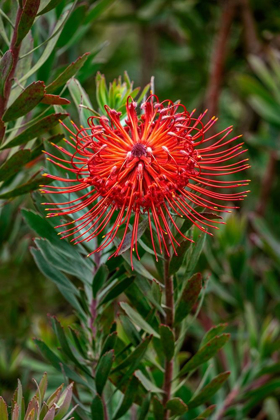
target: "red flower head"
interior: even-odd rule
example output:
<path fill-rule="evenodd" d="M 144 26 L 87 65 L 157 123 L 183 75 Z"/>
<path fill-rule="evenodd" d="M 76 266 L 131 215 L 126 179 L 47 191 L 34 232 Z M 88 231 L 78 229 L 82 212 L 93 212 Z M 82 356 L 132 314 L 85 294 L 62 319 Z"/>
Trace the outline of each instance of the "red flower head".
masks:
<path fill-rule="evenodd" d="M 220 178 L 248 168 L 248 159 L 234 159 L 245 152 L 241 143 L 236 144 L 236 140 L 241 136 L 226 138 L 232 131 L 232 126 L 206 138 L 206 134 L 216 121 L 215 116 L 205 124 L 201 123 L 206 111 L 197 118 L 190 114 L 182 104 L 175 104 L 168 100 L 161 102 L 153 94 L 141 106 L 142 113 L 137 115 L 136 108 L 137 104 L 129 97 L 127 103 L 127 120 L 121 121 L 121 113 L 105 106 L 108 116 L 94 117 L 88 118 L 88 127 L 79 129 L 73 122 L 75 133 L 65 127 L 74 137 L 66 141 L 73 149 L 73 153 L 59 146 L 54 146 L 67 155 L 67 160 L 48 154 L 56 160 L 49 159 L 62 168 L 75 174 L 75 178 L 66 178 L 45 174 L 50 178 L 63 182 L 62 186 L 49 186 L 42 191 L 46 193 L 75 193 L 85 190 L 81 196 L 71 201 L 55 204 L 59 209 L 53 208 L 47 217 L 68 215 L 85 210 L 83 215 L 76 218 L 74 228 L 71 221 L 60 226 L 72 225 L 62 232 L 64 238 L 73 234 L 75 243 L 91 240 L 102 233 L 104 241 L 92 252 L 99 252 L 112 243 L 118 232 L 122 228 L 122 239 L 113 255 L 117 257 L 129 229 L 129 223 L 133 224 L 131 238 L 131 263 L 134 248 L 139 259 L 137 247 L 137 237 L 140 214 L 148 218 L 153 249 L 157 259 L 155 235 L 157 239 L 160 252 L 164 250 L 169 254 L 168 243 L 172 245 L 175 255 L 178 242 L 173 234 L 175 230 L 187 239 L 176 224 L 176 216 L 185 217 L 202 230 L 206 232 L 206 227 L 215 227 L 207 216 L 194 210 L 194 205 L 217 212 L 228 211 L 225 202 L 243 200 L 245 192 L 231 192 L 233 188 L 247 185 L 248 180 L 237 181 L 221 180 Z M 229 193 L 219 191 L 229 189 Z"/>

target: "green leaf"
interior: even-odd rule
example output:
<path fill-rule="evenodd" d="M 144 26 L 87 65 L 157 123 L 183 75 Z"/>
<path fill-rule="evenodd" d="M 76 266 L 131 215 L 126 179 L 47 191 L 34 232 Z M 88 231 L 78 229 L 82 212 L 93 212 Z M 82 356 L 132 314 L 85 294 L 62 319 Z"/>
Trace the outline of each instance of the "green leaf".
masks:
<path fill-rule="evenodd" d="M 7 405 L 5 401 L 1 395 L 0 397 L 0 416 L 1 420 L 8 420 L 8 414 Z"/>
<path fill-rule="evenodd" d="M 255 72 L 260 79 L 264 84 L 269 89 L 273 92 L 277 91 L 279 89 L 273 78 L 271 73 L 266 66 L 264 61 L 259 57 L 255 55 L 250 55 L 248 59 L 249 62 Z"/>
<path fill-rule="evenodd" d="M 170 361 L 172 358 L 174 354 L 175 344 L 175 339 L 174 334 L 170 327 L 166 325 L 161 324 L 159 330 L 160 334 L 160 338 L 162 346 L 163 353 L 164 353 L 167 360 Z"/>
<path fill-rule="evenodd" d="M 19 196 L 38 189 L 42 182 L 41 176 L 40 178 L 31 179 L 30 181 L 17 187 L 10 191 L 2 194 L 0 196 L 1 199 L 7 199 Z"/>
<path fill-rule="evenodd" d="M 91 404 L 91 419 L 94 420 L 104 420 L 104 412 L 102 400 L 100 396 L 98 395 L 96 395 L 93 400 Z"/>
<path fill-rule="evenodd" d="M 46 371 L 43 375 L 41 380 L 38 386 L 38 389 L 36 393 L 37 399 L 38 397 L 39 405 L 41 406 L 44 400 L 44 398 L 47 388 L 48 382 L 47 378 L 47 374 Z"/>
<path fill-rule="evenodd" d="M 3 56 L 0 61 L 0 96 L 4 96 L 5 89 L 6 83 L 13 65 L 13 56 L 11 50 L 7 50 Z"/>
<path fill-rule="evenodd" d="M 77 79 L 72 78 L 68 83 L 68 88 L 70 93 L 79 113 L 80 119 L 80 121 L 83 126 L 87 126 L 87 119 L 92 116 L 93 112 L 81 107 L 80 105 L 82 105 L 92 109 L 92 105 L 87 94 Z"/>
<path fill-rule="evenodd" d="M 223 335 L 216 336 L 200 349 L 198 351 L 184 366 L 180 372 L 178 376 L 182 376 L 182 375 L 195 369 L 202 364 L 206 362 L 214 356 L 226 343 L 229 340 L 230 334 L 221 334 Z"/>
<path fill-rule="evenodd" d="M 135 324 L 146 332 L 153 335 L 154 337 L 159 338 L 160 338 L 159 334 L 142 318 L 142 316 L 126 303 L 121 301 L 120 305 L 122 309 L 123 309 L 134 324 Z"/>
<path fill-rule="evenodd" d="M 142 371 L 138 370 L 134 373 L 139 380 L 143 386 L 146 390 L 152 393 L 164 393 L 164 391 L 160 388 L 158 387 L 143 374 Z"/>
<path fill-rule="evenodd" d="M 224 383 L 228 378 L 230 374 L 230 372 L 223 372 L 217 376 L 207 385 L 192 399 L 188 402 L 188 406 L 190 410 L 201 405 L 205 403 L 210 400 L 211 397 L 216 394 L 217 391 L 221 388 Z"/>
<path fill-rule="evenodd" d="M 200 346 L 201 347 L 211 340 L 216 336 L 221 334 L 227 326 L 228 325 L 227 323 L 223 323 L 213 327 L 209 330 L 207 332 L 203 338 L 201 343 Z"/>
<path fill-rule="evenodd" d="M 60 120 L 64 120 L 70 114 L 64 113 L 59 113 L 55 114 L 51 114 L 35 123 L 22 132 L 7 143 L 5 143 L 0 149 L 4 149 L 17 146 L 22 144 L 26 144 L 29 141 L 39 136 L 45 132 L 50 130 L 58 124 Z"/>
<path fill-rule="evenodd" d="M 120 314 L 119 317 L 121 323 L 126 335 L 131 343 L 135 346 L 137 346 L 140 342 L 141 339 L 138 331 L 134 325 L 126 315 Z"/>
<path fill-rule="evenodd" d="M 79 291 L 66 276 L 56 269 L 45 260 L 40 251 L 36 250 L 34 248 L 30 250 L 33 254 L 34 250 L 35 252 L 33 255 L 37 264 L 38 267 L 43 274 L 57 285 L 63 286 L 63 287 L 67 289 L 73 294 L 77 296 L 79 295 Z M 38 256 L 41 255 L 41 257 Z"/>
<path fill-rule="evenodd" d="M 253 109 L 265 120 L 271 124 L 279 128 L 280 124 L 279 118 L 280 106 L 278 103 L 277 106 L 269 104 L 269 103 L 264 101 L 262 98 L 254 96 L 253 96 L 249 98 L 249 102 Z"/>
<path fill-rule="evenodd" d="M 164 420 L 164 409 L 163 405 L 160 400 L 156 397 L 154 397 L 153 400 L 153 409 L 154 419 L 157 420 Z"/>
<path fill-rule="evenodd" d="M 177 255 L 174 254 L 171 260 L 170 265 L 170 274 L 172 275 L 177 272 L 180 268 L 182 264 L 186 254 L 186 252 L 188 249 L 191 243 L 191 241 L 187 240 L 183 240 L 177 250 Z"/>
<path fill-rule="evenodd" d="M 131 246 L 132 232 L 130 232 L 126 234 L 124 241 L 118 253 L 118 255 L 120 255 L 124 253 L 126 251 L 131 248 Z M 144 233 L 148 226 L 148 220 L 146 219 L 142 221 L 138 226 L 137 238 L 139 239 Z M 118 242 L 116 241 L 118 247 L 118 243 L 120 243 L 119 239 Z"/>
<path fill-rule="evenodd" d="M 176 397 L 169 400 L 166 405 L 166 409 L 171 411 L 170 412 L 171 416 L 178 416 L 182 415 L 188 411 L 188 407 L 180 398 Z"/>
<path fill-rule="evenodd" d="M 3 117 L 3 121 L 7 122 L 13 120 L 15 120 L 20 117 L 27 114 L 29 112 L 43 99 L 45 92 L 45 87 L 44 82 L 40 81 L 32 83 L 25 89 L 23 91 L 7 110 Z"/>
<path fill-rule="evenodd" d="M 91 374 L 88 368 L 81 364 L 74 355 L 69 345 L 69 343 L 67 337 L 66 337 L 64 329 L 56 318 L 57 317 L 52 317 L 53 326 L 58 340 L 65 355 L 73 362 L 74 362 L 75 366 L 78 367 L 84 371 L 87 375 L 91 376 Z"/>
<path fill-rule="evenodd" d="M 94 276 L 92 285 L 93 297 L 96 298 L 97 294 L 102 287 L 104 283 L 108 277 L 109 273 L 109 270 L 106 264 L 102 264 L 98 269 L 95 275 Z"/>
<path fill-rule="evenodd" d="M 52 247 L 56 247 L 57 253 L 62 253 L 70 257 L 69 258 L 74 260 L 81 265 L 81 270 L 84 265 L 91 267 L 89 259 L 84 259 L 78 251 L 76 247 L 72 245 L 65 240 L 61 240 L 58 236 L 55 229 L 53 227 L 47 220 L 37 213 L 26 209 L 22 209 L 22 214 L 28 225 L 35 231 L 38 236 L 46 239 L 50 242 Z"/>
<path fill-rule="evenodd" d="M 80 279 L 83 283 L 89 286 L 92 276 L 92 272 L 89 266 L 87 266 L 85 261 L 80 258 L 77 261 L 74 257 L 70 258 L 66 255 L 62 253 L 58 253 L 56 248 L 52 246 L 48 240 L 42 239 L 36 239 L 35 242 L 38 248 L 42 253 L 47 261 L 53 266 L 59 270 L 75 276 Z"/>
<path fill-rule="evenodd" d="M 87 387 L 89 387 L 89 383 L 85 382 L 82 378 L 60 359 L 43 341 L 35 338 L 34 341 L 37 346 L 43 355 L 59 372 L 63 372 L 69 378 L 78 383 Z"/>
<path fill-rule="evenodd" d="M 187 282 L 178 301 L 175 313 L 175 323 L 179 323 L 190 313 L 193 306 L 196 302 L 202 288 L 202 277 L 200 273 L 196 273 Z"/>
<path fill-rule="evenodd" d="M 61 420 L 67 414 L 72 400 L 73 388 L 74 383 L 72 382 L 67 387 L 63 393 L 60 399 L 59 404 L 60 406 L 54 418 L 54 420 Z M 62 404 L 61 402 L 62 399 Z"/>
<path fill-rule="evenodd" d="M 108 9 L 108 7 L 116 0 L 100 0 L 96 2 L 95 3 L 90 10 L 86 17 L 85 24 L 92 22 L 92 21 L 97 19 L 104 11 Z"/>
<path fill-rule="evenodd" d="M 60 97 L 59 95 L 47 94 L 45 94 L 43 99 L 42 99 L 41 103 L 49 105 L 67 105 L 71 103 L 68 99 Z"/>
<path fill-rule="evenodd" d="M 18 173 L 19 169 L 31 160 L 31 154 L 30 150 L 19 150 L 18 152 L 11 156 L 11 158 L 6 161 L 0 168 L 0 181 L 3 181 Z"/>
<path fill-rule="evenodd" d="M 99 306 L 108 302 L 114 299 L 121 294 L 132 284 L 135 279 L 135 277 L 127 277 L 122 280 L 116 283 L 116 284 L 105 296 L 101 301 L 98 306 Z"/>
<path fill-rule="evenodd" d="M 210 416 L 212 414 L 216 407 L 216 405 L 212 405 L 210 406 L 204 411 L 194 420 L 197 420 L 199 418 L 206 418 Z"/>
<path fill-rule="evenodd" d="M 113 350 L 115 347 L 117 336 L 117 331 L 115 331 L 113 332 L 107 336 L 102 348 L 100 356 L 101 356 L 110 350 Z"/>
<path fill-rule="evenodd" d="M 128 385 L 122 401 L 120 406 L 117 410 L 116 414 L 114 415 L 113 420 L 116 420 L 124 416 L 131 406 L 132 405 L 137 394 L 139 381 L 138 380 L 135 376 L 133 376 Z"/>
<path fill-rule="evenodd" d="M 142 402 L 139 413 L 138 420 L 145 420 L 148 414 L 150 406 L 151 399 L 151 395 L 152 394 L 148 393 L 144 400 Z"/>
<path fill-rule="evenodd" d="M 188 254 L 188 260 L 186 276 L 188 276 L 192 275 L 195 268 L 198 262 L 200 256 L 203 249 L 206 238 L 206 233 L 202 233 L 194 244 L 193 243 L 190 249 L 190 254 Z"/>
<path fill-rule="evenodd" d="M 110 350 L 110 351 L 104 354 L 100 359 L 96 369 L 95 379 L 96 381 L 96 389 L 98 394 L 101 395 L 103 391 L 104 387 L 106 383 L 111 370 L 114 359 L 114 350 Z"/>
<path fill-rule="evenodd" d="M 55 8 L 56 8 L 57 5 L 63 1 L 61 0 L 50 0 L 48 4 L 41 10 L 38 11 L 40 12 L 36 15 L 38 16 L 46 13 Z"/>
<path fill-rule="evenodd" d="M 62 31 L 65 23 L 71 12 L 71 10 L 69 10 L 64 13 L 61 16 L 57 22 L 53 30 L 52 34 L 50 38 L 51 38 L 47 44 L 46 48 L 40 56 L 40 57 L 32 67 L 19 81 L 19 83 L 21 83 L 26 80 L 35 73 L 36 73 L 39 68 L 45 63 L 50 56 L 53 51 L 53 50 Z M 28 0 L 32 2 L 34 0 Z"/>
<path fill-rule="evenodd" d="M 84 64 L 88 58 L 89 54 L 90 53 L 85 53 L 75 61 L 68 66 L 52 83 L 48 85 L 46 89 L 48 93 L 52 93 L 53 92 L 61 86 L 65 84 L 71 77 L 75 76 L 75 75 Z"/>
<path fill-rule="evenodd" d="M 139 364 L 143 358 L 147 350 L 149 343 L 151 342 L 152 336 L 148 336 L 139 344 L 131 354 L 116 367 L 113 371 L 114 372 L 121 370 L 129 366 L 132 366 L 133 370 L 129 369 L 133 371 L 139 366 Z"/>
<path fill-rule="evenodd" d="M 25 37 L 31 28 L 35 18 L 40 5 L 40 0 L 26 0 L 24 3 L 23 11 L 19 22 L 17 33 L 16 45 L 19 46 L 21 42 Z"/>
<path fill-rule="evenodd" d="M 64 297 L 70 304 L 80 315 L 85 320 L 85 315 L 83 310 L 76 296 L 78 295 L 78 291 L 68 278 L 61 273 L 53 267 L 47 262 L 43 256 L 40 251 L 34 248 L 31 248 L 31 252 L 38 267 L 41 272 L 48 278 L 55 283 L 61 293 Z"/>

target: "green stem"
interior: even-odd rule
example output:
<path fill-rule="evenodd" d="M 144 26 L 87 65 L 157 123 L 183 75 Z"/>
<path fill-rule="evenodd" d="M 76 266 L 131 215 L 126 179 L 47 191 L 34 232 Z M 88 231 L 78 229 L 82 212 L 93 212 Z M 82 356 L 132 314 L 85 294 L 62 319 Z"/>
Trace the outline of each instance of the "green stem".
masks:
<path fill-rule="evenodd" d="M 165 301 L 166 309 L 165 324 L 173 330 L 174 314 L 174 300 L 173 279 L 169 272 L 170 264 L 170 253 L 166 251 L 165 253 L 164 266 L 164 272 L 165 294 Z M 163 406 L 167 403 L 171 396 L 171 388 L 172 384 L 173 370 L 174 360 L 172 359 L 169 361 L 166 360 L 165 365 L 165 369 L 164 382 L 163 389 L 165 393 L 163 399 Z M 168 413 L 166 410 L 164 420 L 168 419 Z"/>

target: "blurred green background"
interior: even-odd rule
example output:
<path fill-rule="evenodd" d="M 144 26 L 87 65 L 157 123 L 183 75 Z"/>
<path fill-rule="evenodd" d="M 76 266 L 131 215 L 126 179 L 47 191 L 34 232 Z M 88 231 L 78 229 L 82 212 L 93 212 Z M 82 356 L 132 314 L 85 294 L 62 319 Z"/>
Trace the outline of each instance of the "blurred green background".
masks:
<path fill-rule="evenodd" d="M 98 51 L 80 71 L 77 77 L 95 106 L 95 78 L 97 70 L 105 75 L 108 83 L 126 71 L 137 86 L 144 87 L 154 75 L 154 89 L 160 99 L 180 100 L 190 111 L 196 107 L 198 113 L 208 107 L 210 116 L 219 115 L 218 129 L 233 125 L 235 134 L 243 133 L 251 165 L 246 177 L 251 179 L 251 192 L 238 211 L 227 218 L 227 223 L 213 238 L 208 238 L 204 252 L 199 262 L 198 270 L 208 273 L 210 279 L 208 293 L 199 320 L 202 329 L 208 329 L 213 323 L 228 322 L 233 341 L 225 350 L 223 364 L 232 371 L 227 392 L 231 391 L 248 367 L 274 366 L 268 374 L 272 384 L 269 389 L 263 388 L 249 408 L 250 418 L 279 420 L 280 370 L 280 287 L 279 276 L 280 264 L 279 159 L 280 129 L 280 17 L 279 1 L 274 0 L 226 0 L 220 1 L 170 0 L 122 0 L 97 2 L 86 0 L 78 1 L 49 58 L 37 72 L 37 80 L 52 81 L 57 68 L 64 67 L 85 52 Z M 34 207 L 31 194 L 0 204 L 0 279 L 0 392 L 9 393 L 15 386 L 15 379 L 20 376 L 26 385 L 33 375 L 46 369 L 51 371 L 37 352 L 31 339 L 35 334 L 51 344 L 53 339 L 46 314 L 56 314 L 66 324 L 72 321 L 71 310 L 53 285 L 38 270 L 29 252 L 33 234 L 21 218 L 20 211 L 22 207 Z M 62 0 L 57 7 L 42 18 L 43 25 L 34 25 L 33 34 L 36 43 L 43 39 L 67 2 Z M 2 0 L 1 5 L 7 14 L 13 14 L 13 1 Z M 89 17 L 91 8 L 99 4 L 101 9 L 97 16 Z M 186 342 L 186 349 L 191 348 L 196 337 L 194 332 Z M 64 108 L 71 113 L 73 119 L 78 118 L 73 104 Z M 244 395 L 255 388 L 251 383 L 244 391 Z M 39 160 L 36 165 L 43 167 L 43 160 Z M 67 89 L 63 95 L 71 100 Z"/>

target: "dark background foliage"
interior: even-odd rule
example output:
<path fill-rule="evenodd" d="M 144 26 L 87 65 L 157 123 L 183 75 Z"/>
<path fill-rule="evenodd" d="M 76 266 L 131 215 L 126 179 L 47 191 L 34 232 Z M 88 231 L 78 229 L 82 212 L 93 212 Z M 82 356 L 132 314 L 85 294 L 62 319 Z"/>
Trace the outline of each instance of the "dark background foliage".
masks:
<path fill-rule="evenodd" d="M 260 365 L 267 355 L 274 366 L 271 373 L 274 382 L 268 392 L 265 386 L 254 398 L 248 414 L 250 418 L 275 420 L 280 417 L 279 399 L 280 297 L 279 271 L 280 265 L 279 162 L 280 108 L 280 9 L 277 1 L 245 0 L 203 1 L 125 0 L 101 2 L 103 6 L 100 15 L 89 19 L 89 12 L 95 1 L 78 1 L 49 58 L 37 72 L 36 79 L 50 83 L 59 71 L 87 51 L 93 52 L 91 58 L 77 76 L 95 106 L 95 77 L 97 70 L 105 75 L 108 82 L 127 71 L 136 86 L 144 87 L 154 75 L 155 92 L 161 100 L 168 98 L 174 101 L 180 99 L 190 111 L 194 108 L 200 111 L 208 107 L 210 116 L 219 115 L 218 128 L 234 125 L 234 134 L 243 133 L 251 165 L 246 177 L 251 179 L 251 192 L 240 209 L 227 218 L 227 225 L 207 241 L 197 269 L 209 276 L 209 290 L 199 318 L 199 328 L 192 330 L 185 344 L 185 351 L 192 351 L 201 330 L 207 330 L 215 323 L 228 322 L 233 344 L 227 347 L 220 362 L 232 372 L 228 392 L 232 391 L 241 375 L 248 366 Z M 44 278 L 35 265 L 29 251 L 34 234 L 21 219 L 20 208 L 34 208 L 33 197 L 29 194 L 8 202 L 1 200 L 0 229 L 1 286 L 0 291 L 0 390 L 6 394 L 14 389 L 15 379 L 20 376 L 24 383 L 29 383 L 30 377 L 46 367 L 36 351 L 31 338 L 39 334 L 50 344 L 54 341 L 45 313 L 57 314 L 65 326 L 72 321 L 71 309 L 58 293 L 54 285 Z M 34 42 L 39 45 L 67 2 L 62 0 L 54 10 L 42 19 L 42 25 L 33 27 Z M 1 0 L 1 6 L 7 15 L 13 14 L 13 0 Z M 75 119 L 78 113 L 71 103 L 64 108 Z M 43 158 L 38 158 L 34 164 L 37 170 L 44 166 Z M 257 384 L 253 383 L 244 392 L 243 397 L 252 391 Z M 34 51 L 34 62 L 39 59 L 41 50 Z M 265 63 L 266 76 L 260 64 L 260 59 Z M 71 100 L 67 88 L 62 95 Z M 1 50 L 5 51 L 4 41 L 0 41 Z"/>

